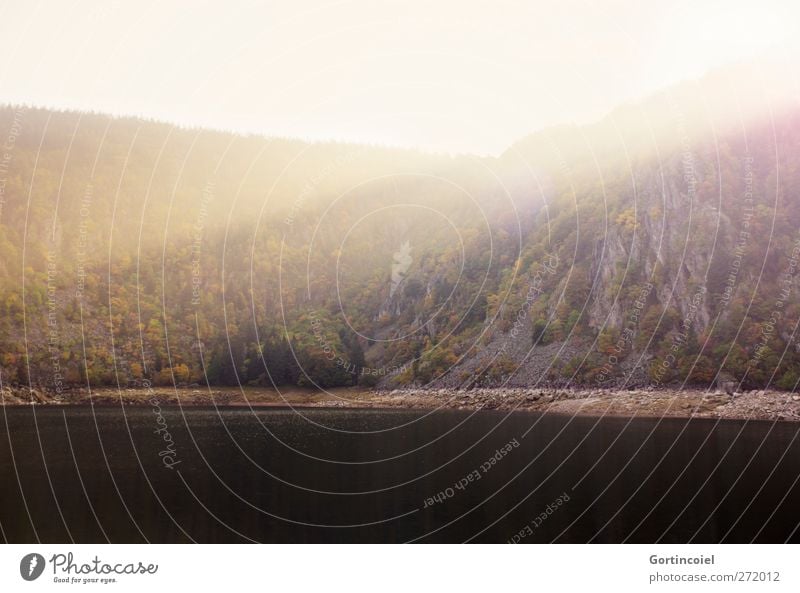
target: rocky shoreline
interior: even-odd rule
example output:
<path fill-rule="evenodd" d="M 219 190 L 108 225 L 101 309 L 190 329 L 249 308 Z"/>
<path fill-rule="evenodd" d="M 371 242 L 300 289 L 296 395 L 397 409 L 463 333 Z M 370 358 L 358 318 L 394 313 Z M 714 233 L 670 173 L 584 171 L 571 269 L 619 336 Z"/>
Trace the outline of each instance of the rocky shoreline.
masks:
<path fill-rule="evenodd" d="M 737 419 L 760 419 L 790 421 L 800 421 L 800 395 L 777 391 L 765 390 L 730 394 L 718 391 L 655 389 L 625 390 L 577 389 L 547 389 L 500 388 L 463 391 L 443 390 L 396 390 L 386 395 L 400 407 L 418 407 L 416 403 L 425 403 L 424 407 L 438 406 L 457 409 L 518 410 L 586 416 L 695 417 Z"/>
<path fill-rule="evenodd" d="M 800 421 L 800 395 L 772 390 L 738 393 L 712 392 L 699 390 L 651 389 L 625 390 L 534 388 L 493 388 L 462 390 L 446 389 L 402 389 L 390 390 L 336 389 L 327 392 L 293 389 L 279 391 L 260 388 L 187 388 L 176 388 L 72 390 L 58 393 L 26 388 L 0 390 L 0 402 L 4 405 L 125 405 L 247 406 L 260 407 L 290 406 L 303 407 L 433 409 L 524 411 L 588 416 L 691 417 Z"/>

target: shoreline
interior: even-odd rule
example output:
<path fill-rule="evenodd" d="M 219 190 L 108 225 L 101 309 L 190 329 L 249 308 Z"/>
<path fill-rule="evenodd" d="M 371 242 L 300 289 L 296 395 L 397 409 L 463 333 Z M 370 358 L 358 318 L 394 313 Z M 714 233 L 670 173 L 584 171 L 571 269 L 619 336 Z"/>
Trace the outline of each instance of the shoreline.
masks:
<path fill-rule="evenodd" d="M 800 421 L 800 395 L 786 392 L 763 390 L 732 394 L 699 390 L 655 389 L 618 390 L 614 389 L 494 388 L 463 390 L 435 389 L 366 390 L 359 388 L 337 388 L 326 392 L 293 388 L 277 391 L 273 389 L 249 387 L 243 388 L 168 387 L 164 388 L 101 388 L 92 390 L 76 389 L 55 393 L 34 389 L 2 389 L 0 405 L 11 407 L 38 405 L 150 406 L 155 402 L 160 406 L 216 406 L 266 408 L 282 407 L 291 408 L 410 409 L 430 410 L 434 409 L 520 411 L 587 416 L 701 418 Z"/>

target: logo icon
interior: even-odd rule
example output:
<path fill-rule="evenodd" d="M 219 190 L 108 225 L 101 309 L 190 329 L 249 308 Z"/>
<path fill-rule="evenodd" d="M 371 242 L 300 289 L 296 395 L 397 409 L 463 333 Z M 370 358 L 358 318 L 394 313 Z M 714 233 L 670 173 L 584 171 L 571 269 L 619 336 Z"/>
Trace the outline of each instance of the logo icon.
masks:
<path fill-rule="evenodd" d="M 32 581 L 37 579 L 43 572 L 45 568 L 45 560 L 43 556 L 37 553 L 30 553 L 23 557 L 20 563 L 20 573 L 22 578 L 27 581 Z"/>

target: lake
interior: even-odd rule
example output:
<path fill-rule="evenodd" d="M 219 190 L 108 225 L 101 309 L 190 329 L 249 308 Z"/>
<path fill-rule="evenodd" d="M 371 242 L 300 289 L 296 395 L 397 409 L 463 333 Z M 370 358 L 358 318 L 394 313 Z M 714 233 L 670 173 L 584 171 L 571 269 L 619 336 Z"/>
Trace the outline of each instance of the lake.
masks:
<path fill-rule="evenodd" d="M 7 542 L 524 542 L 800 542 L 800 444 L 797 437 L 800 424 L 711 420 L 595 418 L 522 413 L 398 410 L 238 408 L 60 407 L 4 407 L 0 421 L 0 534 Z"/>

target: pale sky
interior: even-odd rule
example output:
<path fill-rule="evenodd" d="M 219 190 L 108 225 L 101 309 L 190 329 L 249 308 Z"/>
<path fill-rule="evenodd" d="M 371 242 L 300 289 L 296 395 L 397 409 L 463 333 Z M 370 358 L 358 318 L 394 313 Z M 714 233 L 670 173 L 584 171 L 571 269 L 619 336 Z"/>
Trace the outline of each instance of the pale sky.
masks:
<path fill-rule="evenodd" d="M 767 52 L 780 51 L 798 38 L 800 2 L 789 0 L 657 0 L 544 0 L 510 1 L 434 0 L 280 1 L 228 0 L 215 2 L 160 0 L 20 0 L 0 3 L 0 101 L 145 116 L 183 124 L 310 139 L 332 139 L 416 147 L 425 150 L 498 154 L 520 137 L 552 124 L 595 121 L 621 103 L 644 96 L 673 82 L 699 77 L 711 68 Z"/>

